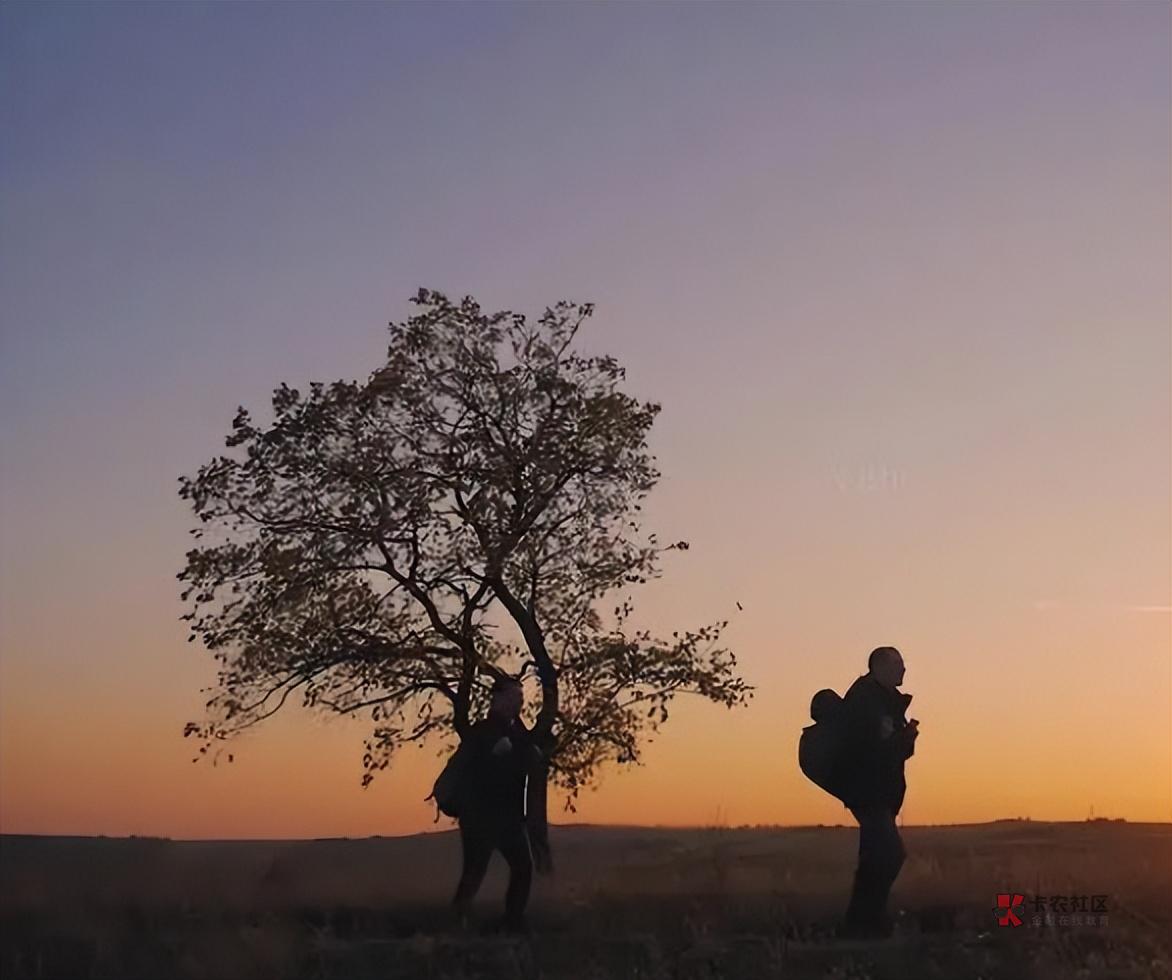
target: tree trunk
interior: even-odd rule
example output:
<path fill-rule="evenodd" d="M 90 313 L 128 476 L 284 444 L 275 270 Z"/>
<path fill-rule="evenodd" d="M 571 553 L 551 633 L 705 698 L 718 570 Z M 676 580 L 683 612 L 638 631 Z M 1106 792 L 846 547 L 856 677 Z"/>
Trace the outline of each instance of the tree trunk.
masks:
<path fill-rule="evenodd" d="M 533 731 L 538 746 L 542 754 L 542 760 L 530 773 L 527 790 L 526 809 L 530 843 L 536 869 L 547 874 L 553 868 L 547 817 L 548 767 L 557 742 L 552 730 L 558 713 L 559 699 L 556 670 L 545 645 L 543 633 L 532 611 L 521 604 L 506 586 L 498 571 L 490 580 L 495 592 L 520 628 L 538 671 L 542 689 L 542 703 Z"/>
<path fill-rule="evenodd" d="M 526 810 L 526 822 L 535 869 L 540 873 L 551 873 L 553 869 L 552 853 L 550 845 L 547 816 L 548 782 L 548 765 L 542 764 L 534 769 L 530 774 L 527 785 Z"/>

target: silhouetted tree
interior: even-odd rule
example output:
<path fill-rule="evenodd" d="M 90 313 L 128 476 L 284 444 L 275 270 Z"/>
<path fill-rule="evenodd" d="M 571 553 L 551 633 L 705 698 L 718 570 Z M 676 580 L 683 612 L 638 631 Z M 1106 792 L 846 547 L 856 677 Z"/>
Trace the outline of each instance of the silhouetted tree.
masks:
<path fill-rule="evenodd" d="M 660 405 L 638 402 L 618 389 L 625 370 L 611 357 L 581 357 L 570 345 L 593 306 L 559 302 L 534 322 L 508 311 L 486 315 L 470 296 L 456 305 L 438 292 L 421 290 L 413 300 L 420 312 L 392 328 L 387 361 L 367 382 L 312 383 L 306 395 L 283 384 L 272 394 L 273 423 L 262 429 L 241 406 L 225 444 L 243 451 L 243 458 L 218 457 L 179 482 L 201 523 L 180 578 L 194 607 L 183 618 L 220 664 L 206 719 L 186 725 L 206 754 L 229 736 L 272 715 L 294 695 L 307 706 L 343 713 L 369 712 L 373 725 L 364 756 L 364 786 L 390 761 L 395 746 L 454 731 L 462 736 L 482 708 L 492 677 L 533 665 L 542 685 L 541 720 L 555 727 L 551 779 L 568 791 L 568 805 L 607 761 L 636 762 L 644 736 L 667 719 L 671 698 L 687 691 L 732 707 L 750 696 L 730 651 L 715 647 L 724 622 L 658 640 L 645 631 L 627 633 L 630 599 L 618 600 L 606 623 L 599 609 L 607 595 L 659 575 L 658 557 L 687 543 L 664 546 L 640 528 L 640 502 L 659 479 L 645 441 Z"/>

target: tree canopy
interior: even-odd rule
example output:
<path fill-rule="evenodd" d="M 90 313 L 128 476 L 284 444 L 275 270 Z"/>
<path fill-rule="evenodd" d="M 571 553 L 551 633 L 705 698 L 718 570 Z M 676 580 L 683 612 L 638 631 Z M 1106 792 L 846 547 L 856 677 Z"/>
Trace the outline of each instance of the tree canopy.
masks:
<path fill-rule="evenodd" d="M 751 696 L 731 652 L 717 645 L 726 621 L 672 633 L 668 640 L 631 628 L 631 587 L 660 575 L 659 557 L 687 543 L 664 544 L 642 527 L 641 503 L 660 478 L 646 440 L 660 407 L 623 392 L 624 370 L 613 357 L 584 356 L 572 346 L 593 305 L 559 302 L 534 320 L 509 311 L 487 314 L 470 296 L 457 303 L 438 292 L 421 289 L 412 301 L 418 310 L 403 323 L 391 323 L 387 361 L 365 381 L 313 382 L 305 394 L 282 383 L 272 394 L 273 422 L 261 426 L 240 406 L 225 444 L 235 454 L 218 456 L 179 482 L 200 523 L 180 578 L 191 631 L 219 662 L 205 719 L 187 723 L 203 754 L 225 749 L 224 740 L 274 714 L 292 698 L 313 709 L 370 716 L 362 784 L 388 765 L 397 747 L 439 734 L 463 735 L 483 708 L 492 678 L 533 668 L 544 691 L 537 723 L 553 733 L 549 776 L 572 800 L 607 762 L 636 762 L 646 738 L 664 722 L 673 697 L 689 692 L 733 708 Z"/>

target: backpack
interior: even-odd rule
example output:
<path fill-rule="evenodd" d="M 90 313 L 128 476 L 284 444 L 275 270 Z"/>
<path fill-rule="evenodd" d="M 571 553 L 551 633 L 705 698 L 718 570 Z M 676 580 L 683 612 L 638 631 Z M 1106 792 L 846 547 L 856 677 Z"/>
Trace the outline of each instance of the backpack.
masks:
<path fill-rule="evenodd" d="M 459 817 L 469 789 L 469 765 L 471 753 L 464 740 L 449 757 L 444 767 L 436 779 L 431 793 L 426 799 L 434 799 L 437 809 L 436 821 L 441 813 L 450 817 Z"/>
<path fill-rule="evenodd" d="M 806 777 L 826 792 L 845 803 L 844 796 L 846 789 L 841 766 L 844 743 L 842 725 L 824 721 L 804 728 L 800 737 L 798 751 L 800 769 Z"/>

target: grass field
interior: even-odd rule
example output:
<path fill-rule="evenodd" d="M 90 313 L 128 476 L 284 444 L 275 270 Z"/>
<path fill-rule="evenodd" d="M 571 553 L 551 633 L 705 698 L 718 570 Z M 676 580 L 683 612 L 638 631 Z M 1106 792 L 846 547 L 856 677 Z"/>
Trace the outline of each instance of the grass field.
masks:
<path fill-rule="evenodd" d="M 488 980 L 492 978 L 687 978 L 820 978 L 1133 980 L 1172 976 L 1172 824 L 1001 822 L 979 825 L 903 828 L 909 857 L 893 894 L 898 933 L 887 941 L 843 943 L 829 936 L 850 884 L 858 832 L 852 827 L 705 829 L 554 827 L 556 874 L 536 879 L 531 909 L 533 935 L 520 939 L 497 935 L 490 926 L 499 912 L 506 875 L 496 856 L 477 908 L 479 921 L 463 931 L 451 919 L 446 905 L 458 873 L 458 838 L 451 832 L 410 837 L 290 842 L 177 842 L 149 839 L 0 837 L 0 976 L 7 980 L 35 977 L 252 980 L 276 978 Z M 1106 895 L 1106 922 L 1034 924 L 1032 898 Z M 999 891 L 1026 894 L 1027 912 L 1022 927 L 999 927 L 992 909 Z"/>

